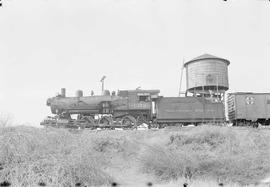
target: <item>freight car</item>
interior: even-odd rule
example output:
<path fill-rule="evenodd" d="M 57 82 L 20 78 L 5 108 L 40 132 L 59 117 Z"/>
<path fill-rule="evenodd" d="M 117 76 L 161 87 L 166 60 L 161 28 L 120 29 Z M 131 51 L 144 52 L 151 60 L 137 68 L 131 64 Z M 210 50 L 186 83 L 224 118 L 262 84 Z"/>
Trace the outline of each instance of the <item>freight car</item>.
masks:
<path fill-rule="evenodd" d="M 236 93 L 229 93 L 228 96 L 227 100 L 228 110 L 228 115 L 230 122 L 231 122 L 236 126 L 246 126 L 251 125 L 256 126 L 259 124 L 265 125 L 269 125 L 270 123 L 270 93 L 262 93 L 242 92 L 238 92 Z"/>
<path fill-rule="evenodd" d="M 225 117 L 224 106 L 222 102 L 214 102 L 211 98 L 197 97 L 162 97 L 157 100 L 157 110 L 156 121 L 159 126 L 163 126 L 179 124 L 183 125 L 192 124 L 196 125 L 202 123 L 222 123 L 225 121 Z"/>

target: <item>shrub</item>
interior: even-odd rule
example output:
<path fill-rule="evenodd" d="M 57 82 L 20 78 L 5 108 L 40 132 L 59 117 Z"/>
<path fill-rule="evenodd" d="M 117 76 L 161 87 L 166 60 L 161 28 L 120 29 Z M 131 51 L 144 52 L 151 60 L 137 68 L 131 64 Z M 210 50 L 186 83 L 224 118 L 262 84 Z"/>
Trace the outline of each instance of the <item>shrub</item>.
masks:
<path fill-rule="evenodd" d="M 167 146 L 154 144 L 148 146 L 141 155 L 142 168 L 143 172 L 152 173 L 161 180 L 174 180 L 182 177 L 190 179 L 213 178 L 219 179 L 225 182 L 235 182 L 243 184 L 250 184 L 256 182 L 265 177 L 263 176 L 270 172 L 270 162 L 268 158 L 270 157 L 270 136 L 268 131 L 268 133 L 262 130 L 238 129 L 232 129 L 225 127 L 202 126 L 188 131 L 182 131 L 168 135 Z"/>
<path fill-rule="evenodd" d="M 37 186 L 38 183 L 50 186 L 75 186 L 76 183 L 89 186 L 99 186 L 104 184 L 108 184 L 114 179 L 102 170 L 102 156 L 92 150 L 88 150 L 85 145 L 81 144 L 83 141 L 78 134 L 72 134 L 66 130 L 48 130 L 25 127 L 14 127 L 10 128 L 4 128 L 0 129 L 0 162 L 4 168 L 0 172 L 0 181 L 10 181 L 15 186 Z"/>

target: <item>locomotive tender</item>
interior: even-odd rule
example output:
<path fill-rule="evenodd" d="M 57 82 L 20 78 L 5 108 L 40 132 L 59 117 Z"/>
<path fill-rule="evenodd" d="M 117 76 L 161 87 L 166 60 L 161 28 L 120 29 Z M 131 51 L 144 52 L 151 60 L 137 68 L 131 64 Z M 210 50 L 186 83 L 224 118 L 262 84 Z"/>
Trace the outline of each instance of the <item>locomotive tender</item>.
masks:
<path fill-rule="evenodd" d="M 213 123 L 223 123 L 225 119 L 225 115 L 224 106 L 222 102 L 217 102 L 213 100 L 207 98 L 199 97 L 164 97 L 157 100 L 157 108 L 156 123 L 163 125 L 174 124 L 172 125 L 179 124 L 190 124 Z"/>

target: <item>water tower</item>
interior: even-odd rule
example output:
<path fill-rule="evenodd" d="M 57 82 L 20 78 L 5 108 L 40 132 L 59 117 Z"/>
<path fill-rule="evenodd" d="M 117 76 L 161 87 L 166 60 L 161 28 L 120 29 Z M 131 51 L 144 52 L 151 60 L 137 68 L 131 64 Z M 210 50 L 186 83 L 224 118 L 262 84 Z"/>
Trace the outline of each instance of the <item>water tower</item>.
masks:
<path fill-rule="evenodd" d="M 212 98 L 214 100 L 219 101 L 223 101 L 225 92 L 229 89 L 228 76 L 228 66 L 230 63 L 228 60 L 207 54 L 204 54 L 185 63 L 184 66 L 186 69 L 186 81 L 187 87 L 186 94 L 192 94 L 193 96 L 200 97 Z"/>

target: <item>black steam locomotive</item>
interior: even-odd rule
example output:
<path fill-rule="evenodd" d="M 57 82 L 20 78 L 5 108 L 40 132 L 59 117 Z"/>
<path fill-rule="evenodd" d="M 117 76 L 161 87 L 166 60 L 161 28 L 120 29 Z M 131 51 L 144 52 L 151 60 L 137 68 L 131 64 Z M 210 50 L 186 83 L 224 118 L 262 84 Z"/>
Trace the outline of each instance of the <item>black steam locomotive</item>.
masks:
<path fill-rule="evenodd" d="M 103 95 L 83 96 L 82 91 L 78 91 L 75 97 L 66 97 L 64 88 L 60 94 L 47 100 L 47 105 L 50 106 L 52 112 L 56 116 L 46 118 L 40 125 L 59 127 L 80 128 L 89 128 L 93 129 L 98 128 L 108 128 L 112 129 L 117 128 L 135 128 L 143 124 L 146 124 L 150 127 L 162 127 L 170 125 L 181 125 L 192 124 L 196 125 L 202 123 L 223 123 L 225 119 L 224 107 L 223 103 L 214 101 L 210 98 L 198 97 L 165 97 L 159 96 L 160 90 L 143 90 L 139 89 L 133 90 L 121 90 L 116 93 L 105 90 Z"/>

